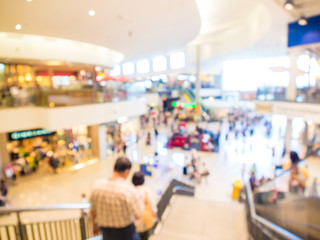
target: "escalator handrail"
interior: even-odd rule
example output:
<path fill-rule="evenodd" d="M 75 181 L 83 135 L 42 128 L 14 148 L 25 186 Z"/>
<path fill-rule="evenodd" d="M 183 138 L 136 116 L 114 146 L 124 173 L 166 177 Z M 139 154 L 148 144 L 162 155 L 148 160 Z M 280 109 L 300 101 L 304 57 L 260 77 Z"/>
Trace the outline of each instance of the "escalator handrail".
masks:
<path fill-rule="evenodd" d="M 264 218 L 257 215 L 255 210 L 254 203 L 252 196 L 252 194 L 251 187 L 249 182 L 247 182 L 246 187 L 245 185 L 248 194 L 247 195 L 249 206 L 250 210 L 251 218 L 252 219 L 260 223 L 265 226 L 269 229 L 277 233 L 283 237 L 289 240 L 304 240 L 283 228 L 269 221 Z"/>
<path fill-rule="evenodd" d="M 179 191 L 183 191 L 187 192 L 191 194 L 194 194 L 194 188 L 190 187 L 187 187 L 179 185 L 175 185 L 172 190 L 172 194 L 173 192 L 174 194 L 178 192 Z"/>
<path fill-rule="evenodd" d="M 257 187 L 256 190 L 260 188 L 260 187 L 264 187 L 266 185 L 271 183 L 272 182 L 278 181 L 276 180 L 278 179 L 284 175 L 291 172 L 289 171 L 292 169 L 292 165 L 291 167 L 286 170 L 285 170 L 279 174 L 279 175 L 272 179 Z M 301 160 L 297 163 L 295 164 L 297 164 L 301 162 L 303 162 L 306 160 Z"/>

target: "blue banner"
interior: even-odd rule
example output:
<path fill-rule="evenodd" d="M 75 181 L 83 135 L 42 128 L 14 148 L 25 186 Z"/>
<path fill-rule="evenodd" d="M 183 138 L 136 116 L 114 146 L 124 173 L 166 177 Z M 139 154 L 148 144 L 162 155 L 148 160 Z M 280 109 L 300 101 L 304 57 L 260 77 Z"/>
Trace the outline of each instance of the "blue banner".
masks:
<path fill-rule="evenodd" d="M 304 26 L 299 26 L 298 22 L 290 23 L 288 26 L 288 47 L 290 47 L 320 42 L 320 15 L 312 17 L 308 18 L 307 17 L 308 24 Z"/>

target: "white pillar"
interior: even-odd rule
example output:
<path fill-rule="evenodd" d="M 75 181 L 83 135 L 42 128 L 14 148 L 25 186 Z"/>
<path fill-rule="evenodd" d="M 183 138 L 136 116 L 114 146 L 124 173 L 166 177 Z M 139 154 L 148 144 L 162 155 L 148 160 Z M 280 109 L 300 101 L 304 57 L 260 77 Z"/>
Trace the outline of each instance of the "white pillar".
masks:
<path fill-rule="evenodd" d="M 306 120 L 305 123 L 305 127 L 303 131 L 303 138 L 302 142 L 304 145 L 308 144 L 308 134 L 309 126 Z"/>
<path fill-rule="evenodd" d="M 201 48 L 199 44 L 196 48 L 196 79 L 197 77 L 196 82 L 196 86 L 195 93 L 196 103 L 199 104 L 200 104 L 200 93 L 201 83 L 199 77 L 200 79 L 200 58 L 201 58 L 200 54 Z"/>
<path fill-rule="evenodd" d="M 90 126 L 91 131 L 92 143 L 92 149 L 95 157 L 96 155 L 100 160 L 106 158 L 107 156 L 107 149 L 106 130 L 106 126 L 102 125 L 92 125 L 94 126 Z"/>
<path fill-rule="evenodd" d="M 291 151 L 291 146 L 292 130 L 292 119 L 289 119 L 288 117 L 287 122 L 285 134 L 285 143 L 286 151 L 289 152 Z"/>
<path fill-rule="evenodd" d="M 99 125 L 98 128 L 98 136 L 99 154 L 99 158 L 101 159 L 105 159 L 107 156 L 107 137 L 106 139 L 107 130 L 105 125 Z"/>
<path fill-rule="evenodd" d="M 295 101 L 297 96 L 296 78 L 298 74 L 297 64 L 298 52 L 293 50 L 291 50 L 289 54 L 290 56 L 290 66 L 289 73 L 290 75 L 289 82 L 288 86 L 286 90 L 286 100 Z"/>

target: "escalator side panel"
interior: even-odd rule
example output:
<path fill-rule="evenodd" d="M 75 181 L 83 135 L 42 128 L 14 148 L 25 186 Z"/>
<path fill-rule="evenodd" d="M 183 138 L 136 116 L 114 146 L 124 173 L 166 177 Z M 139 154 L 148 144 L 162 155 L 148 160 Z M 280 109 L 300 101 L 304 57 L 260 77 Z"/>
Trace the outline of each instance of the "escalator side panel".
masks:
<path fill-rule="evenodd" d="M 307 205 L 307 209 L 308 227 L 308 239 L 320 239 L 320 199 L 315 197 L 311 197 L 306 199 Z"/>
<path fill-rule="evenodd" d="M 260 205 L 256 204 L 256 208 L 257 214 L 282 227 L 302 238 L 307 239 L 308 234 L 307 233 L 307 215 L 305 210 L 306 208 L 306 201 L 296 200 L 298 201 L 281 201 L 277 204 L 270 204 Z"/>

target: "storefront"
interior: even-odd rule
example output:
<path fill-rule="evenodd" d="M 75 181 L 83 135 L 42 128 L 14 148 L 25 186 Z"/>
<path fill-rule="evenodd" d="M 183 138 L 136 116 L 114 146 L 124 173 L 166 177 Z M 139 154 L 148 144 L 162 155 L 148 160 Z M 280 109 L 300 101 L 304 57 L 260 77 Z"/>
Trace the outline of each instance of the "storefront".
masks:
<path fill-rule="evenodd" d="M 100 125 L 101 132 L 98 133 L 103 135 L 101 140 L 99 140 L 100 144 L 99 145 L 100 158 L 104 158 L 108 156 L 112 156 L 113 153 L 123 151 L 124 145 L 128 147 L 133 144 L 136 143 L 141 135 L 140 130 L 141 128 L 140 117 L 129 119 L 126 117 L 122 117 L 124 118 L 120 118 L 115 122 L 108 123 Z"/>
<path fill-rule="evenodd" d="M 139 116 L 135 118 L 132 118 L 120 124 L 120 127 L 121 137 L 126 143 L 128 145 L 134 144 L 138 140 L 141 127 L 140 120 Z"/>
<path fill-rule="evenodd" d="M 120 139 L 116 136 L 119 136 L 119 127 L 116 122 L 112 122 L 112 123 L 105 124 L 106 140 L 106 144 L 107 154 L 110 155 L 116 150 L 117 146 L 117 145 L 121 144 L 121 139 Z"/>
<path fill-rule="evenodd" d="M 79 163 L 82 163 L 94 158 L 95 156 L 92 150 L 92 141 L 90 127 L 80 126 L 70 129 L 51 131 L 44 129 L 37 129 L 14 132 L 8 133 L 8 137 L 7 150 L 10 157 L 10 164 L 17 176 L 18 175 L 23 175 L 31 173 L 45 166 L 49 166 L 54 172 L 58 172 L 69 167 L 74 166 Z"/>
<path fill-rule="evenodd" d="M 31 104 L 43 105 L 43 100 L 44 96 L 39 93 L 46 92 L 54 91 L 73 90 L 92 89 L 95 81 L 95 72 L 93 67 L 81 67 L 59 66 L 42 66 L 22 64 L 8 64 L 0 63 L 0 88 L 1 98 L 0 104 L 5 107 L 12 106 L 25 106 Z"/>

